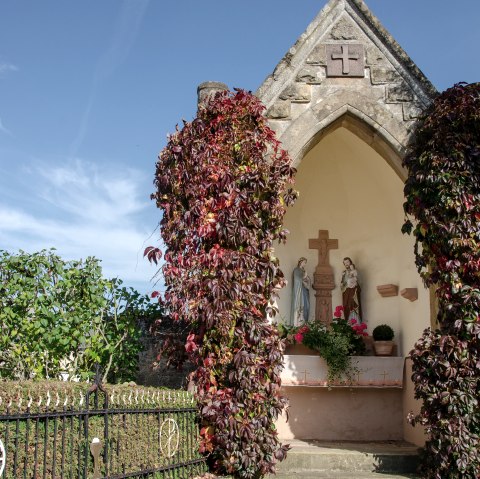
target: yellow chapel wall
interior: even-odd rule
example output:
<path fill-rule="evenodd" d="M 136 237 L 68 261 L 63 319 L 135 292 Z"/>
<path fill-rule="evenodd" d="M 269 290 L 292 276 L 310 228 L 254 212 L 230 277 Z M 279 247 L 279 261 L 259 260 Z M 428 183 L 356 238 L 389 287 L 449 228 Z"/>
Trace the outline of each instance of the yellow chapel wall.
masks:
<path fill-rule="evenodd" d="M 314 270 L 318 262 L 318 251 L 308 249 L 308 238 L 317 238 L 319 230 L 328 230 L 330 238 L 338 239 L 340 249 L 330 251 L 330 263 L 333 267 L 336 287 L 332 292 L 332 307 L 341 304 L 341 294 L 339 284 L 343 268 L 342 259 L 346 256 L 351 257 L 358 270 L 364 319 L 370 334 L 376 325 L 386 323 L 393 327 L 399 355 L 406 356 L 429 323 L 429 295 L 422 283 L 414 265 L 413 238 L 400 232 L 403 221 L 403 182 L 383 158 L 367 144 L 347 129 L 339 128 L 320 140 L 300 162 L 296 178 L 296 188 L 301 195 L 294 206 L 288 209 L 285 219 L 285 227 L 290 231 L 286 245 L 276 246 L 276 253 L 288 282 L 287 286 L 280 292 L 278 303 L 280 314 L 276 320 L 287 320 L 290 314 L 291 288 L 291 274 L 300 256 L 307 257 L 307 271 L 313 280 Z M 400 296 L 382 298 L 377 291 L 377 285 L 394 284 L 401 288 L 418 288 L 418 301 L 411 302 Z M 310 294 L 310 320 L 314 317 L 314 290 Z"/>

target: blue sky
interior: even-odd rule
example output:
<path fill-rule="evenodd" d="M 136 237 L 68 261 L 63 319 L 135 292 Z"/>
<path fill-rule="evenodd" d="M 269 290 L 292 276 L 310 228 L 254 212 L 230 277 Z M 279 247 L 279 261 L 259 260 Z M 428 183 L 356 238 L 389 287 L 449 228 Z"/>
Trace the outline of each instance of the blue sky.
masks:
<path fill-rule="evenodd" d="M 325 0 L 245 0 L 236 2 L 225 0 L 182 1 L 152 0 L 41 0 L 6 1 L 0 2 L 0 249 L 33 251 L 54 246 L 64 258 L 84 258 L 92 254 L 101 259 L 106 277 L 119 276 L 124 282 L 145 292 L 154 288 L 151 279 L 156 271 L 141 258 L 144 246 L 157 243 L 160 213 L 150 199 L 156 157 L 166 142 L 166 136 L 182 118 L 189 120 L 195 115 L 197 84 L 209 80 L 222 81 L 233 87 L 255 91 L 324 5 Z M 478 61 L 480 0 L 462 0 L 454 3 L 446 0 L 367 0 L 366 4 L 440 91 L 459 81 L 480 81 L 480 65 Z"/>

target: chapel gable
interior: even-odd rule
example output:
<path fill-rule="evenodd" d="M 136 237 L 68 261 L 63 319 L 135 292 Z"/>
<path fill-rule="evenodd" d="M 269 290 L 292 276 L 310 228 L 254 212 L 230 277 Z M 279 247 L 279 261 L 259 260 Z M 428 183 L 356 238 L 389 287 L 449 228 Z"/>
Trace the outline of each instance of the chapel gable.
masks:
<path fill-rule="evenodd" d="M 414 121 L 435 97 L 436 90 L 410 58 L 381 25 L 362 0 L 330 0 L 257 91 L 258 95 L 267 108 L 267 115 L 278 136 L 291 155 L 296 164 L 318 140 L 317 136 L 329 126 L 345 115 L 353 116 L 369 125 L 373 133 L 378 134 L 401 158 Z M 398 164 L 393 167 L 399 171 L 402 167 Z"/>

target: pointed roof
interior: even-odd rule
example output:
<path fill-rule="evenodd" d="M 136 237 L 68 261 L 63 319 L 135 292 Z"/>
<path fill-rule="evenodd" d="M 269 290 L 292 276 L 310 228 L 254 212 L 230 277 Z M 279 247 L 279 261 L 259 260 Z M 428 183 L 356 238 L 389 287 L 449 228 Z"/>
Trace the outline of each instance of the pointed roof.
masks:
<path fill-rule="evenodd" d="M 432 98 L 438 94 L 437 90 L 404 50 L 383 26 L 376 16 L 371 12 L 363 0 L 347 0 L 353 8 L 356 8 L 358 12 L 363 18 L 366 24 L 368 24 L 371 28 L 383 42 L 384 44 L 398 60 L 425 89 L 425 90 Z"/>
<path fill-rule="evenodd" d="M 295 159 L 302 156 L 311 145 L 314 137 L 343 115 L 347 114 L 366 124 L 387 143 L 396 155 L 402 156 L 414 121 L 431 102 L 437 93 L 435 88 L 400 46 L 385 29 L 362 0 L 330 0 L 258 89 L 257 94 L 267 108 L 267 115 L 281 140 Z"/>

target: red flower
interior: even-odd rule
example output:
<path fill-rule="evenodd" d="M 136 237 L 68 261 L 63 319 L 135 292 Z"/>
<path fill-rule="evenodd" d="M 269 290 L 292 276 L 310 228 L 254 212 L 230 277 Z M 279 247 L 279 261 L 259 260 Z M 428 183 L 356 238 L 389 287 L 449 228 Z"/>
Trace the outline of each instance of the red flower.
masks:
<path fill-rule="evenodd" d="M 334 315 L 334 317 L 337 318 L 341 318 L 343 314 L 344 310 L 343 306 L 339 305 L 335 308 Z"/>
<path fill-rule="evenodd" d="M 303 339 L 303 334 L 299 332 L 297 332 L 294 336 L 296 342 L 298 343 L 302 343 Z"/>

